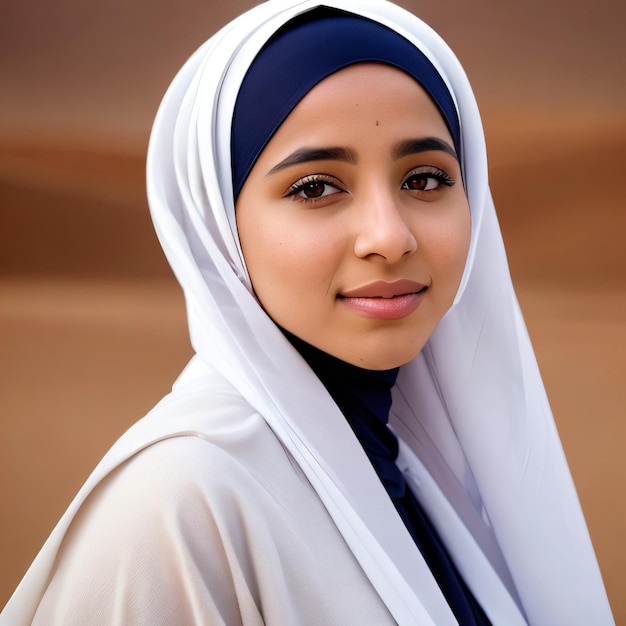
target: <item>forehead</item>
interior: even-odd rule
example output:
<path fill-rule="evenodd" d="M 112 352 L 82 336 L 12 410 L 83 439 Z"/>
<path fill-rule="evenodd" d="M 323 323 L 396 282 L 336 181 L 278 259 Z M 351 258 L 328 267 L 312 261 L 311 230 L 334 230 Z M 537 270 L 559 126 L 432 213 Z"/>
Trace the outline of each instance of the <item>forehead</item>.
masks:
<path fill-rule="evenodd" d="M 322 102 L 323 100 L 336 105 L 347 103 L 352 97 L 368 95 L 368 99 L 376 99 L 379 103 L 384 95 L 388 101 L 399 97 L 409 98 L 414 97 L 425 98 L 432 102 L 430 97 L 422 86 L 411 76 L 402 70 L 387 64 L 378 62 L 360 62 L 341 69 L 322 79 L 302 98 L 301 102 Z"/>
<path fill-rule="evenodd" d="M 271 142 L 288 134 L 294 134 L 304 143 L 313 132 L 339 138 L 362 125 L 366 125 L 383 130 L 384 126 L 393 125 L 398 132 L 416 133 L 441 137 L 451 143 L 452 139 L 440 111 L 424 88 L 412 77 L 401 70 L 385 64 L 368 62 L 351 65 L 323 79 L 307 93 L 287 117 Z"/>

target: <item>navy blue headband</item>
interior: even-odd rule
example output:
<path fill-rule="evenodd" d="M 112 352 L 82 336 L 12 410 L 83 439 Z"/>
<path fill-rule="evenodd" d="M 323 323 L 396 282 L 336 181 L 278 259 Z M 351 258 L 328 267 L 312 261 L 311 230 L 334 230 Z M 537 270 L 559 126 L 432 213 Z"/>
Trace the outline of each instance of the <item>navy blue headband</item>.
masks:
<path fill-rule="evenodd" d="M 382 62 L 401 69 L 418 81 L 437 105 L 452 136 L 456 151 L 460 156 L 460 128 L 456 108 L 444 81 L 427 57 L 405 38 L 387 27 L 362 17 L 325 8 L 312 10 L 293 20 L 275 34 L 256 57 L 244 77 L 235 105 L 231 135 L 231 151 L 234 197 L 237 198 L 245 181 L 262 150 L 299 101 L 319 82 L 336 71 L 358 62 Z"/>

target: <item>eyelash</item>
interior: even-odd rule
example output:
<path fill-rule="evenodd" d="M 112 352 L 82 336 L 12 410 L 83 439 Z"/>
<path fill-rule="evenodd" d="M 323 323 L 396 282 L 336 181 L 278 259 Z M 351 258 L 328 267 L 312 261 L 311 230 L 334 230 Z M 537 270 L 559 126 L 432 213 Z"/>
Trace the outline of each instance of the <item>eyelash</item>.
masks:
<path fill-rule="evenodd" d="M 293 183 L 289 187 L 285 197 L 292 197 L 300 202 L 312 203 L 320 201 L 327 197 L 344 191 L 335 178 L 331 176 L 320 174 L 307 176 Z M 449 176 L 445 171 L 435 166 L 421 166 L 410 171 L 404 178 L 400 188 L 419 193 L 426 193 L 438 189 L 414 189 L 412 190 L 405 186 L 411 178 L 435 179 L 439 185 L 444 185 L 450 187 L 454 185 L 456 181 Z M 322 196 L 309 198 L 297 195 L 306 189 L 307 185 L 325 185 L 331 187 L 337 192 L 329 194 L 323 192 Z"/>
<path fill-rule="evenodd" d="M 435 166 L 423 166 L 411 170 L 405 177 L 402 183 L 401 188 L 405 189 L 405 186 L 411 178 L 431 179 L 431 178 L 436 180 L 438 184 L 450 187 L 454 185 L 457 182 L 452 178 L 443 170 Z M 423 192 L 436 191 L 436 189 L 429 189 L 421 190 L 417 189 L 413 190 L 406 188 L 409 191 Z"/>
<path fill-rule="evenodd" d="M 339 192 L 345 191 L 339 186 L 337 179 L 327 175 L 320 174 L 316 175 L 309 175 L 297 181 L 290 186 L 285 197 L 294 197 L 294 199 L 304 202 L 315 202 L 334 194 L 323 194 L 322 196 L 309 198 L 305 197 L 295 197 L 309 185 L 319 184 L 317 185 L 326 185 L 335 189 Z"/>

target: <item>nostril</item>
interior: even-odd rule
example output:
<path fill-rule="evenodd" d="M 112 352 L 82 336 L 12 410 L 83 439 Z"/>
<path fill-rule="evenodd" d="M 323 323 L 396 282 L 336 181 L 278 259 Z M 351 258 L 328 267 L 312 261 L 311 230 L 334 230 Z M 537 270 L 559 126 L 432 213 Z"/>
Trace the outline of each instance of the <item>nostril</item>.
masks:
<path fill-rule="evenodd" d="M 354 249 L 356 256 L 363 258 L 370 256 L 378 256 L 389 262 L 396 262 L 417 250 L 417 239 L 409 226 L 396 211 L 395 215 L 385 215 L 373 221 L 368 225 L 364 222 L 356 238 Z"/>

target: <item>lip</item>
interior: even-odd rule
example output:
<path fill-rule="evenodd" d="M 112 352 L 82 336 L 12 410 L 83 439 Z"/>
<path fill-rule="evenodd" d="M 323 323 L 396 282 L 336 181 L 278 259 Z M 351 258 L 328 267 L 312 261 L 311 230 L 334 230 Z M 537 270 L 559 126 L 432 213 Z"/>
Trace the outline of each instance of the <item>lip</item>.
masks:
<path fill-rule="evenodd" d="M 415 294 L 423 290 L 426 285 L 407 279 L 400 279 L 400 280 L 389 282 L 379 280 L 371 282 L 357 288 L 340 293 L 340 297 L 345 298 L 392 298 L 409 294 Z"/>
<path fill-rule="evenodd" d="M 414 312 L 418 307 L 428 286 L 405 278 L 394 282 L 375 281 L 354 289 L 343 292 L 338 297 L 343 304 L 364 317 L 381 320 L 395 320 L 404 318 Z"/>

